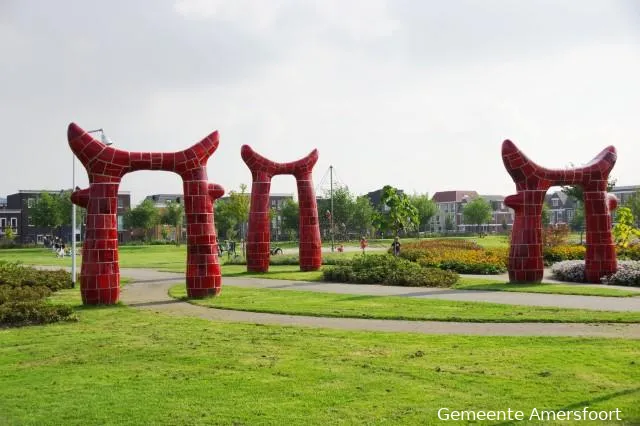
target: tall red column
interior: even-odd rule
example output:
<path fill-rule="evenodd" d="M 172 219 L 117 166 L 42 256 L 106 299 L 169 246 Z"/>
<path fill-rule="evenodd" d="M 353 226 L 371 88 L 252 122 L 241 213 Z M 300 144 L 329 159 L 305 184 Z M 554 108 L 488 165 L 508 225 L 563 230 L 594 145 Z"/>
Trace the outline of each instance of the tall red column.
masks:
<path fill-rule="evenodd" d="M 185 150 L 171 153 L 129 152 L 112 148 L 101 143 L 72 122 L 69 127 L 68 136 L 70 147 L 86 168 L 89 176 L 89 188 L 75 191 L 72 195 L 72 201 L 76 204 L 87 208 L 87 220 L 80 281 L 82 298 L 85 304 L 112 304 L 117 302 L 119 297 L 119 273 L 117 243 L 117 194 L 122 175 L 137 170 L 162 170 L 176 172 L 182 177 L 184 185 L 184 200 L 188 234 L 187 255 L 187 293 L 191 298 L 219 294 L 221 286 L 221 276 L 217 250 L 217 240 L 214 226 L 213 205 L 214 195 L 219 197 L 222 187 L 207 182 L 206 162 L 219 145 L 218 132 L 213 133 L 198 143 Z"/>
<path fill-rule="evenodd" d="M 321 243 L 317 207 L 312 179 L 312 170 L 318 158 L 317 150 L 312 151 L 309 155 L 297 161 L 286 163 L 276 163 L 258 154 L 247 145 L 243 145 L 241 149 L 242 158 L 252 172 L 252 182 L 251 203 L 249 215 L 249 227 L 247 237 L 247 270 L 251 272 L 267 272 L 269 267 L 270 246 L 269 199 L 271 180 L 274 175 L 291 174 L 296 177 L 300 210 L 300 246 L 299 250 L 300 264 L 300 269 L 304 271 L 317 270 L 321 265 Z"/>
<path fill-rule="evenodd" d="M 505 204 L 514 209 L 515 217 L 512 233 L 508 269 L 510 282 L 541 282 L 543 275 L 542 220 L 541 222 L 542 206 L 547 190 L 554 185 L 580 185 L 584 190 L 585 211 L 587 226 L 587 245 L 585 278 L 589 282 L 600 282 L 601 277 L 615 272 L 617 268 L 615 248 L 611 234 L 611 211 L 615 209 L 617 204 L 614 196 L 606 192 L 609 174 L 616 162 L 617 156 L 614 146 L 609 146 L 602 151 L 585 167 L 563 170 L 546 169 L 533 162 L 510 141 L 506 139 L 502 146 L 502 157 L 506 168 L 516 184 L 517 194 L 506 197 Z"/>

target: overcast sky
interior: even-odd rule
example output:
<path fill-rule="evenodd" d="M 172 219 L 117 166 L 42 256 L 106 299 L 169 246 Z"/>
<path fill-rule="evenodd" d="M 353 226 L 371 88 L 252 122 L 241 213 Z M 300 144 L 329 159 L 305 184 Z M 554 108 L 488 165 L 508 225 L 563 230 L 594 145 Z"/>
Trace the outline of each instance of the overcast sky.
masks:
<path fill-rule="evenodd" d="M 587 162 L 607 145 L 615 144 L 620 158 L 612 173 L 619 185 L 640 183 L 640 3 L 632 1 L 484 0 L 423 1 L 417 0 L 56 0 L 0 0 L 0 196 L 22 189 L 57 189 L 70 187 L 72 156 L 66 140 L 67 123 L 74 121 L 87 130 L 102 127 L 118 148 L 134 151 L 178 151 L 219 129 L 221 146 L 208 162 L 209 180 L 231 190 L 252 179 L 239 154 L 243 143 L 275 161 L 294 161 L 318 147 L 320 157 L 313 176 L 318 185 L 331 164 L 340 180 L 358 195 L 391 184 L 412 194 L 457 189 L 507 195 L 515 190 L 500 158 L 501 141 L 509 137 L 537 163 L 554 168 Z M 166 172 L 135 172 L 124 177 L 120 189 L 130 191 L 136 203 L 148 194 L 182 192 L 181 178 Z M 295 192 L 294 177 L 274 177 L 272 192 Z M 86 171 L 77 163 L 77 185 L 87 185 Z"/>

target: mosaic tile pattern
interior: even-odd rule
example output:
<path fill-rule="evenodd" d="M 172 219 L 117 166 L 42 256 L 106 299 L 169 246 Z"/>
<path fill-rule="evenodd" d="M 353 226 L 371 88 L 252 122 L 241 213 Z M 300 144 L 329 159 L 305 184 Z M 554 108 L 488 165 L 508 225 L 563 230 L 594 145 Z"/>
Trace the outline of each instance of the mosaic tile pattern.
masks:
<path fill-rule="evenodd" d="M 120 289 L 117 241 L 117 195 L 121 178 L 127 173 L 139 170 L 161 170 L 175 172 L 183 178 L 184 204 L 187 228 L 187 292 L 190 297 L 200 297 L 218 294 L 221 288 L 221 274 L 217 248 L 217 239 L 215 231 L 213 202 L 225 192 L 221 186 L 207 182 L 206 163 L 219 145 L 219 134 L 215 132 L 186 150 L 172 153 L 140 152 L 129 152 L 106 146 L 72 122 L 68 130 L 68 141 L 72 150 L 86 168 L 89 178 L 89 188 L 76 190 L 72 195 L 72 202 L 87 209 L 87 215 L 80 281 L 83 304 L 112 304 L 118 302 Z"/>
<path fill-rule="evenodd" d="M 321 265 L 321 243 L 316 198 L 312 178 L 312 170 L 318 159 L 318 151 L 314 150 L 307 156 L 295 162 L 283 163 L 276 163 L 258 154 L 247 145 L 243 145 L 241 149 L 241 156 L 251 171 L 252 175 L 252 187 L 246 250 L 247 264 L 247 270 L 251 272 L 265 272 L 269 270 L 270 244 L 269 199 L 271 180 L 274 175 L 291 174 L 296 178 L 300 211 L 300 222 L 299 229 L 300 245 L 299 249 L 300 267 L 302 271 L 318 270 Z"/>
<path fill-rule="evenodd" d="M 543 168 L 529 159 L 510 140 L 505 140 L 502 145 L 502 156 L 504 165 L 516 184 L 517 194 L 505 197 L 505 204 L 515 210 L 515 217 L 512 233 L 508 267 L 510 282 L 540 282 L 543 276 L 542 215 L 542 207 L 546 192 L 551 186 L 566 185 L 580 185 L 584 190 L 587 241 L 586 264 L 585 274 L 588 282 L 599 283 L 602 276 L 615 272 L 617 268 L 616 254 L 611 232 L 611 213 L 617 206 L 617 200 L 614 195 L 606 193 L 609 174 L 615 164 L 617 157 L 615 148 L 610 146 L 601 151 L 590 163 L 582 167 L 564 170 Z"/>

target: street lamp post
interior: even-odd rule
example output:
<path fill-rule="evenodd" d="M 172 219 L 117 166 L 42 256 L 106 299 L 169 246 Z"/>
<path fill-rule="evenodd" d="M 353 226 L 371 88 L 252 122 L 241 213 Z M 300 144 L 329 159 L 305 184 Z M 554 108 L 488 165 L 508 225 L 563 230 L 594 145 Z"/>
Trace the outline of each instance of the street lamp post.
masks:
<path fill-rule="evenodd" d="M 76 288 L 75 287 L 76 281 L 76 205 L 72 202 L 72 219 L 71 217 L 72 225 L 72 255 L 71 253 L 72 261 L 71 273 L 72 277 L 72 287 Z M 104 144 L 108 146 L 112 144 L 110 140 L 105 134 L 102 128 L 99 129 L 91 130 L 86 133 L 101 133 L 101 140 Z M 75 183 L 75 154 L 72 154 L 72 192 L 77 189 Z"/>

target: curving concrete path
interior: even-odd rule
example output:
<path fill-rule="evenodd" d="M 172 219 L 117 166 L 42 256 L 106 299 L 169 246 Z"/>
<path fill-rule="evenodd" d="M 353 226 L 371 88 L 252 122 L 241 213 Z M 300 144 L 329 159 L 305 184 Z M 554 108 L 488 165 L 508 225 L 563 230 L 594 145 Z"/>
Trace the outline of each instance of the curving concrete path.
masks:
<path fill-rule="evenodd" d="M 184 282 L 184 276 L 180 274 L 141 269 L 123 269 L 122 274 L 133 279 L 134 283 L 124 287 L 121 298 L 124 303 L 140 309 L 148 309 L 173 315 L 196 317 L 210 320 L 280 325 L 357 330 L 396 332 L 412 332 L 428 334 L 454 334 L 504 336 L 567 336 L 623 338 L 640 339 L 640 324 L 623 324 L 511 323 L 484 323 L 382 320 L 374 320 L 283 315 L 223 310 L 197 306 L 168 297 L 168 289 L 177 283 Z M 345 290 L 356 290 L 344 284 L 327 284 L 225 277 L 223 285 L 242 285 L 246 286 L 271 288 L 308 290 L 313 286 L 323 285 L 330 288 L 319 291 L 337 290 L 336 285 Z M 353 285 L 357 288 L 374 287 L 373 293 L 394 287 Z M 595 298 L 623 301 L 629 298 Z M 419 297 L 424 295 L 403 294 L 408 297 Z M 542 295 L 554 299 L 558 295 Z M 416 289 L 397 288 L 416 292 Z M 486 293 L 472 291 L 464 293 Z M 417 289 L 422 293 L 424 289 Z M 482 299 L 468 299 L 477 301 Z"/>

